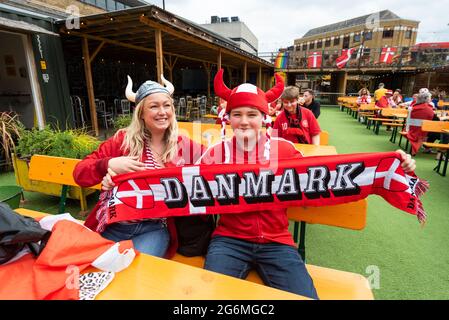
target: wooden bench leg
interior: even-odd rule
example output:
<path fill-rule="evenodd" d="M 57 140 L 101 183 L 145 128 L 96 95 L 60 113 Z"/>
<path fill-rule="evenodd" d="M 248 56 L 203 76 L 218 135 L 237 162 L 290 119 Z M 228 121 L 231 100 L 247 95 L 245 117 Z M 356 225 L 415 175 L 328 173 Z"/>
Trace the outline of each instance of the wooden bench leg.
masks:
<path fill-rule="evenodd" d="M 80 201 L 81 213 L 83 214 L 87 212 L 88 207 L 87 205 L 86 192 L 85 188 L 80 188 Z"/>
<path fill-rule="evenodd" d="M 446 174 L 449 158 L 449 148 L 447 151 L 446 149 L 445 160 L 444 165 L 443 172 L 442 176 L 446 176 Z"/>
<path fill-rule="evenodd" d="M 60 213 L 60 214 L 65 212 L 65 207 L 66 203 L 67 195 L 69 188 L 69 186 L 68 185 L 64 185 L 62 186 L 61 197 L 59 206 L 59 210 L 58 213 Z"/>

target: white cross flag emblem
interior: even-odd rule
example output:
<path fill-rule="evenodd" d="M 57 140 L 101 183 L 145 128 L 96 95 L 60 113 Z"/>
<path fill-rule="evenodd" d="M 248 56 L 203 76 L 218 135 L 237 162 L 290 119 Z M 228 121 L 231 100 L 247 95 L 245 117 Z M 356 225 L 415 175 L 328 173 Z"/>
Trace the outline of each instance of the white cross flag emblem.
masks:
<path fill-rule="evenodd" d="M 121 183 L 118 187 L 115 197 L 125 204 L 131 207 L 139 209 L 150 209 L 154 207 L 154 195 L 149 185 L 145 179 L 131 179 Z"/>
<path fill-rule="evenodd" d="M 382 63 L 391 64 L 393 59 L 394 54 L 396 53 L 396 49 L 395 48 L 387 47 L 386 48 L 382 48 L 381 57 L 381 61 Z"/>
<path fill-rule="evenodd" d="M 400 166 L 400 160 L 396 158 L 387 158 L 381 160 L 379 164 L 375 173 L 373 188 L 383 188 L 390 191 L 397 192 L 401 192 L 409 190 L 409 185 L 407 180 L 405 176 L 399 173 L 397 173 L 402 171 L 402 169 Z"/>

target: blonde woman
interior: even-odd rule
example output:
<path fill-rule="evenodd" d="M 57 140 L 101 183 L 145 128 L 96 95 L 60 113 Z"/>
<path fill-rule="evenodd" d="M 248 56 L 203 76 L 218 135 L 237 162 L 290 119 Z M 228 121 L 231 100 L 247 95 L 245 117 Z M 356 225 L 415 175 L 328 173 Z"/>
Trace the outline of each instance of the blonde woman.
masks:
<path fill-rule="evenodd" d="M 114 184 L 111 177 L 117 174 L 188 164 L 193 164 L 201 156 L 202 146 L 195 143 L 186 137 L 178 135 L 178 130 L 172 96 L 174 89 L 173 85 L 162 77 L 165 87 L 156 82 L 148 81 L 141 85 L 136 94 L 132 90 L 132 80 L 128 75 L 128 84 L 126 90 L 126 97 L 136 105 L 131 124 L 126 128 L 118 131 L 115 135 L 100 145 L 98 149 L 89 155 L 77 165 L 74 171 L 74 179 L 80 186 L 87 187 L 102 183 L 102 192 L 100 196 L 100 200 L 86 220 L 86 226 L 102 234 L 105 238 L 115 241 L 132 240 L 135 247 L 141 252 L 156 256 L 169 258 L 175 253 L 177 246 L 177 239 L 176 230 L 172 219 L 160 219 L 132 220 L 112 224 L 108 224 L 107 211 L 108 201 L 112 194 Z"/>

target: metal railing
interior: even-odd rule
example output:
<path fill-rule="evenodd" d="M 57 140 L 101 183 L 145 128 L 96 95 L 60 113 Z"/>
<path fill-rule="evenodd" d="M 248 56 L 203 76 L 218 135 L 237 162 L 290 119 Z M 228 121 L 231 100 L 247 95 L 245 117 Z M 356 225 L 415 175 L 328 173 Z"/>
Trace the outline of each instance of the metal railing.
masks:
<path fill-rule="evenodd" d="M 449 65 L 449 48 L 427 48 L 405 47 L 393 47 L 387 52 L 387 48 L 363 48 L 365 49 L 356 48 L 352 54 L 350 59 L 342 69 L 379 68 L 393 68 L 398 69 L 408 67 L 423 68 L 436 68 Z M 327 69 L 337 69 L 336 61 L 339 56 L 342 56 L 342 49 L 336 50 L 323 50 L 296 51 L 288 51 L 288 58 L 287 69 L 316 69 L 320 70 Z M 314 53 L 318 53 L 316 67 L 312 67 L 313 63 L 309 58 L 313 57 Z"/>

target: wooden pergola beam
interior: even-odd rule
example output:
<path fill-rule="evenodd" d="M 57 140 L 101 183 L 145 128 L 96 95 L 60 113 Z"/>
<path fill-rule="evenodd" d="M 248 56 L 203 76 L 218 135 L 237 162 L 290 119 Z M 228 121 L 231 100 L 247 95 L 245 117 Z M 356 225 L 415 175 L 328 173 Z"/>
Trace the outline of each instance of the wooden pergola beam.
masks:
<path fill-rule="evenodd" d="M 258 71 L 257 82 L 257 87 L 261 88 L 262 84 L 262 69 L 259 65 Z"/>
<path fill-rule="evenodd" d="M 102 41 L 99 46 L 95 49 L 94 53 L 90 56 L 90 63 L 92 63 L 96 56 L 102 48 L 104 46 L 105 42 L 106 41 Z"/>
<path fill-rule="evenodd" d="M 207 77 L 207 95 L 208 99 L 210 97 L 211 89 L 210 85 L 211 75 L 211 69 L 212 65 L 211 63 L 203 62 L 204 67 Z"/>
<path fill-rule="evenodd" d="M 217 71 L 221 70 L 222 68 L 222 52 L 220 48 L 218 52 L 217 63 Z"/>
<path fill-rule="evenodd" d="M 155 49 L 129 44 L 101 37 L 89 35 L 85 35 L 82 33 L 74 31 L 70 31 L 70 35 L 78 36 L 79 37 L 97 41 L 103 41 L 106 43 L 110 44 L 140 51 L 150 52 L 155 53 L 156 51 Z M 181 58 L 193 61 L 202 62 L 206 61 L 214 64 L 217 62 L 213 61 L 204 59 L 195 58 L 175 53 L 171 52 L 166 52 L 167 54 Z M 220 61 L 221 63 L 221 59 L 220 57 Z"/>
<path fill-rule="evenodd" d="M 90 112 L 92 124 L 96 136 L 99 136 L 99 130 L 96 110 L 94 90 L 92 77 L 91 66 L 91 62 L 88 43 L 88 39 L 84 36 L 82 43 L 82 48 L 84 60 L 84 68 L 86 81 Z"/>
<path fill-rule="evenodd" d="M 214 50 L 217 50 L 217 45 L 208 42 L 208 41 L 200 39 L 195 36 L 192 36 L 179 31 L 173 29 L 162 24 L 155 22 L 151 20 L 146 16 L 142 16 L 138 19 L 143 23 L 153 28 L 158 29 L 164 32 L 187 41 L 195 43 L 199 45 L 207 47 Z M 220 48 L 219 50 L 221 50 L 228 55 L 233 56 L 245 61 L 251 61 L 251 59 L 240 55 L 232 51 L 225 49 Z M 261 65 L 260 63 L 256 62 L 257 64 Z"/>
<path fill-rule="evenodd" d="M 245 60 L 243 70 L 243 83 L 246 83 L 247 81 L 247 63 Z"/>
<path fill-rule="evenodd" d="M 162 84 L 162 81 L 161 76 L 163 73 L 163 57 L 162 38 L 162 32 L 160 29 L 156 29 L 155 32 L 156 51 L 156 55 L 157 73 L 158 82 Z"/>

